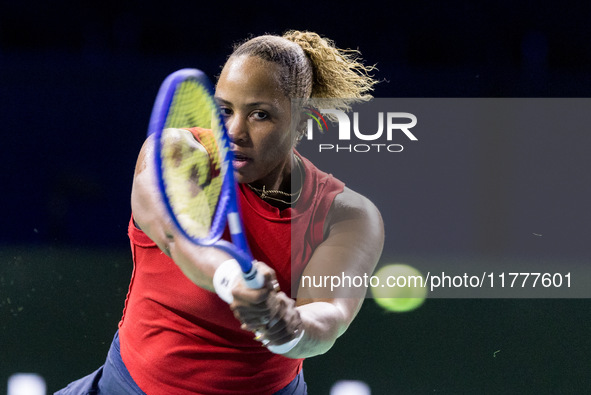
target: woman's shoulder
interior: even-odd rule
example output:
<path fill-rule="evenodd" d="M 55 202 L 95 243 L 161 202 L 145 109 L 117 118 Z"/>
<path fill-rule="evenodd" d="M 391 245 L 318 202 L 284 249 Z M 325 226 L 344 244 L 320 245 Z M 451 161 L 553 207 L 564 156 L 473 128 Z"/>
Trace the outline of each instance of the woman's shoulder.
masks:
<path fill-rule="evenodd" d="M 352 216 L 365 215 L 375 213 L 373 214 L 379 213 L 379 211 L 373 202 L 365 196 L 347 187 L 344 187 L 343 192 L 339 194 L 335 197 L 331 211 L 344 216 Z"/>
<path fill-rule="evenodd" d="M 365 196 L 345 186 L 343 191 L 337 195 L 334 199 L 326 219 L 325 226 L 325 235 L 328 236 L 332 227 L 339 225 L 344 224 L 348 221 L 356 227 L 360 224 L 365 225 L 352 230 L 356 231 L 363 229 L 367 226 L 376 229 L 383 229 L 383 222 L 379 210 L 373 202 Z"/>

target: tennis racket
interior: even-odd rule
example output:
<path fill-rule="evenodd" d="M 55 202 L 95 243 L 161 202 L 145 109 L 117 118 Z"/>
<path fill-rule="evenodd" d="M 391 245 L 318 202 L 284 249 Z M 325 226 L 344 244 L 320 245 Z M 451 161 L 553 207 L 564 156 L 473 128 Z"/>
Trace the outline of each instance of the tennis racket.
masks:
<path fill-rule="evenodd" d="M 205 74 L 198 69 L 181 69 L 168 76 L 161 85 L 153 109 L 149 125 L 148 135 L 154 135 L 155 165 L 159 190 L 168 212 L 177 228 L 196 245 L 216 247 L 231 255 L 239 263 L 246 284 L 252 288 L 260 288 L 263 284 L 263 277 L 257 272 L 244 234 L 236 196 L 236 185 L 233 174 L 233 156 L 225 124 L 214 99 L 212 86 Z M 227 223 L 229 228 L 232 242 L 221 239 Z"/>
<path fill-rule="evenodd" d="M 168 76 L 160 87 L 150 119 L 148 135 L 154 135 L 155 163 L 158 187 L 168 212 L 179 230 L 196 245 L 216 247 L 231 255 L 238 263 L 247 287 L 258 289 L 264 285 L 264 278 L 257 271 L 244 234 L 236 196 L 236 183 L 234 179 L 232 162 L 233 156 L 227 131 L 213 95 L 213 88 L 206 75 L 197 69 L 181 69 Z M 268 346 L 269 351 L 279 354 L 286 353 L 296 345 L 305 333 L 302 329 L 297 337 L 284 344 Z M 219 280 L 214 277 L 214 284 L 220 284 L 224 287 L 236 277 L 232 271 L 236 266 L 232 266 Z M 231 302 L 231 292 L 224 288 L 224 292 L 217 292 L 226 302 Z M 232 242 L 221 239 L 227 223 L 229 228 Z"/>

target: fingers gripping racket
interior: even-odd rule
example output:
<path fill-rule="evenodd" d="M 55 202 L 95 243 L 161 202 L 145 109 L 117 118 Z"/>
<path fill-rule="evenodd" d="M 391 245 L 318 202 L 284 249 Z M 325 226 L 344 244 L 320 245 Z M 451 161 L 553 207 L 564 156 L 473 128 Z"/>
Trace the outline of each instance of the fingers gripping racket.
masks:
<path fill-rule="evenodd" d="M 236 197 L 236 184 L 234 179 L 232 163 L 233 157 L 226 128 L 213 96 L 213 88 L 206 75 L 197 69 L 181 69 L 168 76 L 160 87 L 151 116 L 148 135 L 154 135 L 156 171 L 159 190 L 169 214 L 180 231 L 196 245 L 216 247 L 231 255 L 239 264 L 246 284 L 253 289 L 263 287 L 263 277 L 257 272 L 244 234 Z M 232 243 L 221 239 L 227 223 L 229 227 Z"/>

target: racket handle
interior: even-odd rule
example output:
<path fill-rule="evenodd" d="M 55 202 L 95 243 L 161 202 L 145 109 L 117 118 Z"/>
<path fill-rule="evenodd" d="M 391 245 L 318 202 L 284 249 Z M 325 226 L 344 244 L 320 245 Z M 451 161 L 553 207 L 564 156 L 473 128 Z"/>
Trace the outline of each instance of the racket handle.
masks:
<path fill-rule="evenodd" d="M 252 265 L 251 269 L 246 273 L 243 272 L 240 264 L 235 259 L 231 259 L 224 262 L 217 268 L 213 278 L 213 282 L 214 288 L 219 297 L 230 305 L 233 301 L 232 290 L 242 278 L 250 288 L 257 289 L 261 288 L 264 284 L 264 278 L 261 273 L 257 271 L 255 265 Z M 296 346 L 303 336 L 305 331 L 301 330 L 297 337 L 286 343 L 279 345 L 266 346 L 270 351 L 276 354 L 285 354 Z M 263 344 L 266 345 L 269 341 L 264 341 Z"/>
<path fill-rule="evenodd" d="M 264 277 L 256 268 L 253 264 L 249 272 L 245 273 L 243 273 L 243 278 L 246 284 L 249 288 L 255 289 L 259 289 L 263 287 L 264 283 Z"/>
<path fill-rule="evenodd" d="M 257 271 L 255 266 L 253 264 L 247 274 L 243 272 L 239 263 L 234 259 L 229 259 L 231 260 L 224 261 L 216 270 L 213 277 L 213 282 L 214 288 L 219 297 L 230 305 L 233 301 L 232 291 L 242 277 L 248 287 L 255 289 L 261 288 L 264 284 L 264 278 L 261 273 Z"/>

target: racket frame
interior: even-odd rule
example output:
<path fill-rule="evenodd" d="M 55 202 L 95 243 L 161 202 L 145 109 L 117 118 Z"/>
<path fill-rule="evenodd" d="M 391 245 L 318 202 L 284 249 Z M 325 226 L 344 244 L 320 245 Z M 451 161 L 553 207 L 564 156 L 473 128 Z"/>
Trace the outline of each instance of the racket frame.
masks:
<path fill-rule="evenodd" d="M 215 247 L 231 255 L 240 265 L 247 283 L 257 278 L 257 272 L 253 264 L 253 259 L 244 233 L 236 194 L 237 186 L 233 173 L 233 154 L 230 148 L 230 142 L 223 118 L 214 100 L 216 115 L 223 134 L 222 149 L 225 153 L 220 165 L 226 167 L 219 199 L 209 235 L 201 238 L 190 235 L 183 227 L 177 218 L 167 194 L 163 173 L 161 150 L 161 142 L 163 131 L 167 126 L 165 125 L 175 94 L 176 89 L 179 84 L 189 79 L 195 80 L 205 88 L 212 98 L 214 90 L 205 73 L 197 69 L 191 68 L 185 68 L 170 74 L 161 85 L 151 114 L 147 136 L 154 135 L 155 161 L 158 186 L 167 210 L 176 226 L 184 236 L 197 245 L 208 247 Z M 232 242 L 221 239 L 227 223 L 229 228 Z M 221 142 L 216 139 L 218 144 Z"/>

